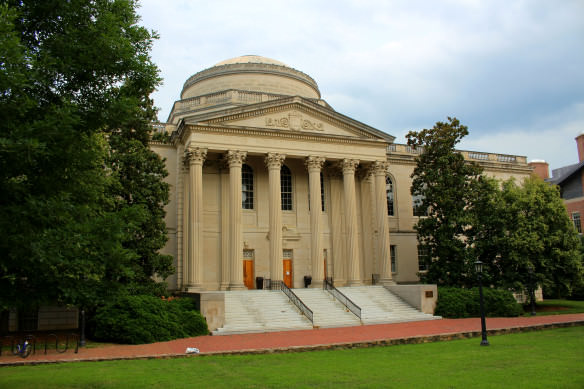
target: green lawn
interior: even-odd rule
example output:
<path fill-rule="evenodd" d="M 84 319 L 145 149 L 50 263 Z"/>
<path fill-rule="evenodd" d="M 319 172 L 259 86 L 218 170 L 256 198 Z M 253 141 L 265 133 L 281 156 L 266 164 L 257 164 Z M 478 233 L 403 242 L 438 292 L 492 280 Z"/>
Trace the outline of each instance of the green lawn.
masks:
<path fill-rule="evenodd" d="M 552 315 L 565 314 L 580 313 L 584 313 L 584 301 L 546 299 L 545 301 L 537 302 L 536 307 L 536 311 L 537 315 Z M 528 305 L 524 307 L 528 316 L 531 311 L 531 307 Z"/>
<path fill-rule="evenodd" d="M 446 342 L 361 349 L 261 355 L 198 357 L 180 359 L 98 362 L 0 368 L 0 387 L 5 388 L 229 388 L 237 387 L 256 388 L 321 388 L 374 388 L 378 387 L 421 388 L 584 388 L 584 327 L 567 328 L 490 337 L 491 347 L 480 347 L 478 338 Z"/>

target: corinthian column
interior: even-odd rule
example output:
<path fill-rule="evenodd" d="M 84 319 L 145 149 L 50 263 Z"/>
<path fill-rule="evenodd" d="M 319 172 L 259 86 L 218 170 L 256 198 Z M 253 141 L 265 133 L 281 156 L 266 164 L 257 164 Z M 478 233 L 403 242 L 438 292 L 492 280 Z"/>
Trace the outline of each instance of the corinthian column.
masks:
<path fill-rule="evenodd" d="M 271 280 L 283 280 L 282 249 L 282 227 L 281 204 L 281 191 L 280 172 L 282 164 L 285 158 L 285 155 L 274 153 L 268 153 L 265 159 L 265 162 L 269 172 L 269 231 L 270 249 L 269 253 L 270 263 L 270 276 Z"/>
<path fill-rule="evenodd" d="M 186 154 L 189 164 L 189 176 L 191 193 L 189 197 L 189 217 L 191 225 L 189 232 L 190 243 L 188 273 L 188 287 L 189 291 L 202 289 L 203 278 L 202 269 L 203 235 L 203 201 L 202 178 L 202 166 L 207 154 L 207 149 L 196 147 L 189 147 Z"/>
<path fill-rule="evenodd" d="M 309 174 L 309 194 L 310 212 L 311 234 L 311 252 L 312 274 L 313 279 L 312 284 L 313 287 L 321 287 L 324 277 L 324 261 L 322 257 L 321 232 L 321 187 L 320 174 L 324 161 L 323 157 L 309 156 L 305 161 Z"/>
<path fill-rule="evenodd" d="M 229 228 L 230 243 L 229 254 L 231 269 L 230 273 L 231 281 L 229 288 L 232 290 L 245 289 L 243 282 L 243 266 L 242 257 L 243 251 L 242 242 L 241 219 L 242 198 L 241 195 L 242 186 L 241 179 L 241 171 L 242 165 L 246 157 L 246 152 L 242 152 L 238 150 L 229 150 L 226 157 L 229 167 Z"/>
<path fill-rule="evenodd" d="M 348 277 L 348 286 L 355 286 L 361 284 L 360 269 L 360 252 L 359 247 L 357 218 L 356 205 L 355 178 L 355 169 L 359 162 L 358 160 L 348 159 L 344 159 L 341 163 L 341 167 L 343 172 L 344 198 L 346 218 L 347 238 Z"/>
<path fill-rule="evenodd" d="M 372 167 L 375 183 L 376 213 L 376 224 L 378 233 L 377 246 L 377 252 L 379 256 L 380 276 L 380 282 L 385 285 L 393 284 L 392 277 L 391 266 L 390 243 L 386 186 L 387 162 L 376 161 Z"/>

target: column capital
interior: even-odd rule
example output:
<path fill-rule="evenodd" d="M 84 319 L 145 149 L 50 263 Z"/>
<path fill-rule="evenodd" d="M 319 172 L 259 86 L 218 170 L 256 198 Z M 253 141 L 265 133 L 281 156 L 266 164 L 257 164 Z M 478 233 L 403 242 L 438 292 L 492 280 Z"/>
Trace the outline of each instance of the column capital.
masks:
<path fill-rule="evenodd" d="M 193 147 L 188 147 L 185 151 L 185 161 L 188 161 L 189 165 L 199 164 L 203 164 L 206 158 L 207 154 L 207 148 L 197 147 L 191 146 Z"/>
<path fill-rule="evenodd" d="M 359 163 L 359 160 L 355 159 L 342 159 L 344 160 L 340 161 L 339 165 L 343 172 L 343 174 L 354 174 L 356 168 Z"/>
<path fill-rule="evenodd" d="M 376 161 L 371 164 L 370 170 L 373 175 L 380 175 L 385 176 L 387 175 L 387 171 L 389 164 L 385 161 Z"/>
<path fill-rule="evenodd" d="M 312 171 L 320 172 L 325 161 L 325 158 L 317 156 L 310 156 L 305 159 L 305 164 L 309 172 Z"/>
<path fill-rule="evenodd" d="M 280 169 L 283 162 L 286 156 L 284 154 L 272 153 L 268 153 L 265 158 L 265 163 L 269 170 L 270 169 Z"/>
<path fill-rule="evenodd" d="M 237 166 L 241 167 L 245 160 L 247 155 L 247 152 L 242 151 L 238 150 L 228 150 L 228 151 L 225 156 L 225 159 L 229 167 L 237 167 Z"/>

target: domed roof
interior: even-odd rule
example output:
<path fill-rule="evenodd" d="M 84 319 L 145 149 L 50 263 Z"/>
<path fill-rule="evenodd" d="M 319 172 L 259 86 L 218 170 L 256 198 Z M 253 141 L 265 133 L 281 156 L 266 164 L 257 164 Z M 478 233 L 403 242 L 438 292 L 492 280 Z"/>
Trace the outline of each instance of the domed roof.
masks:
<path fill-rule="evenodd" d="M 221 61 L 209 68 L 196 73 L 185 82 L 181 95 L 181 99 L 191 98 L 213 94 L 229 90 L 234 90 L 288 96 L 299 96 L 310 98 L 320 99 L 320 93 L 317 83 L 310 76 L 279 61 L 256 55 L 245 55 Z"/>
<path fill-rule="evenodd" d="M 244 63 L 256 63 L 269 64 L 290 67 L 282 62 L 269 58 L 261 56 L 255 55 L 246 55 L 229 59 L 217 63 L 213 66 L 219 66 L 231 64 Z"/>

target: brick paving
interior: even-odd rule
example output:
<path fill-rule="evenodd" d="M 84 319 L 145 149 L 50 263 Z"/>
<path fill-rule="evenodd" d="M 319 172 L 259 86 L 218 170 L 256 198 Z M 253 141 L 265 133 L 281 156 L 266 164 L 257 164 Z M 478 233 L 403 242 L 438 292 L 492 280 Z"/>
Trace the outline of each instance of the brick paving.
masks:
<path fill-rule="evenodd" d="M 447 319 L 391 324 L 365 325 L 353 327 L 327 328 L 307 330 L 215 336 L 201 336 L 143 345 L 114 345 L 87 349 L 81 348 L 77 354 L 72 351 L 60 354 L 53 350 L 49 350 L 47 355 L 41 350 L 25 359 L 5 353 L 0 357 L 0 366 L 81 361 L 100 361 L 107 360 L 184 357 L 187 347 L 197 347 L 203 355 L 286 352 L 338 348 L 367 347 L 381 345 L 427 342 L 480 336 L 480 318 L 469 319 Z M 489 335 L 567 326 L 584 325 L 584 313 L 563 315 L 508 318 L 487 318 L 487 327 Z"/>

